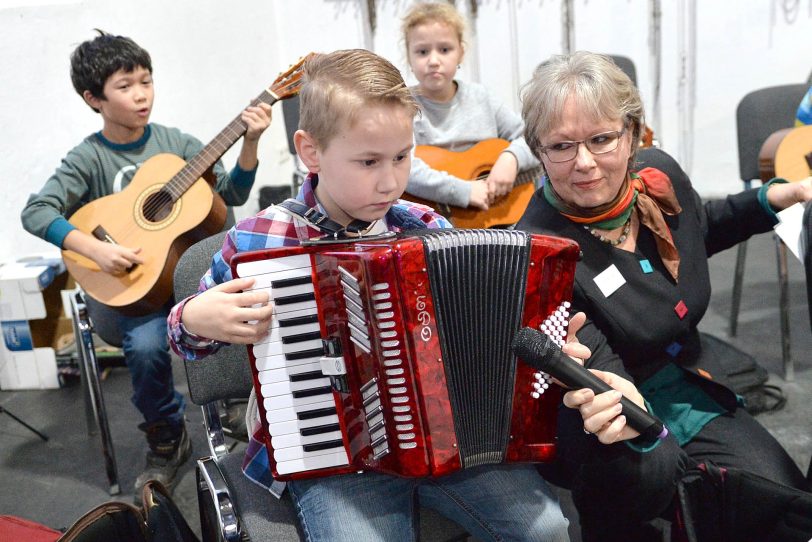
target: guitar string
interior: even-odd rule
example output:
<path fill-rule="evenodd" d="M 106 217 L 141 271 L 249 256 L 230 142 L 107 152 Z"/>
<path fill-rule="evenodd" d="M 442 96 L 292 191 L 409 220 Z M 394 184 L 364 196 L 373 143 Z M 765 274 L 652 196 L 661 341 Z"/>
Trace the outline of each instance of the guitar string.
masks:
<path fill-rule="evenodd" d="M 150 198 L 149 203 L 143 208 L 143 216 L 151 221 L 158 213 L 168 205 L 173 205 L 202 175 L 208 167 L 218 159 L 245 133 L 247 126 L 238 116 L 210 143 L 196 155 L 174 176 L 158 191 L 156 197 Z M 266 90 L 258 97 L 252 101 L 252 106 L 262 101 L 271 105 L 277 101 L 272 93 Z M 298 79 L 288 84 L 284 88 L 289 92 L 301 85 Z M 230 140 L 222 144 L 223 136 L 232 136 Z M 206 168 L 198 164 L 202 161 Z M 279 88 L 272 88 L 278 92 Z M 202 169 L 199 173 L 195 173 Z"/>
<path fill-rule="evenodd" d="M 159 190 L 157 197 L 151 197 L 143 210 L 143 216 L 151 221 L 166 204 L 175 202 L 201 175 L 191 175 L 190 171 L 201 168 L 197 164 L 202 160 L 201 155 L 207 158 L 207 162 L 214 163 L 244 132 L 246 127 L 239 116 L 238 116 L 205 147 L 195 156 Z M 270 99 L 270 105 L 279 100 L 278 92 L 291 98 L 294 90 L 298 90 L 301 85 L 302 70 L 300 69 L 305 59 L 301 59 L 282 74 L 281 74 L 270 88 L 265 90 L 250 103 L 255 104 Z M 235 123 L 241 129 L 232 133 L 234 137 L 217 155 L 211 157 L 211 153 L 227 131 L 232 130 Z M 126 228 L 122 237 L 127 239 L 132 232 L 133 228 Z M 176 193 L 175 188 L 180 183 L 182 190 Z M 140 229 L 137 223 L 132 225 L 136 230 Z M 169 200 L 165 197 L 168 192 Z"/>
<path fill-rule="evenodd" d="M 177 173 L 155 193 L 155 197 L 148 198 L 147 204 L 143 207 L 142 214 L 149 222 L 163 209 L 168 205 L 172 205 L 199 179 L 206 168 L 198 175 L 191 173 L 201 168 L 200 162 L 212 164 L 245 133 L 247 127 L 238 116 L 233 120 L 207 145 L 196 155 Z M 265 90 L 251 103 L 255 104 L 264 101 L 270 105 L 279 100 L 278 95 L 289 97 L 293 96 L 292 92 L 301 86 L 300 74 L 294 80 L 286 82 L 284 86 L 272 86 L 272 92 Z M 133 222 L 122 232 L 122 236 L 116 242 L 120 244 L 134 232 L 142 229 L 137 222 Z M 222 146 L 223 138 L 229 134 L 234 139 Z"/>

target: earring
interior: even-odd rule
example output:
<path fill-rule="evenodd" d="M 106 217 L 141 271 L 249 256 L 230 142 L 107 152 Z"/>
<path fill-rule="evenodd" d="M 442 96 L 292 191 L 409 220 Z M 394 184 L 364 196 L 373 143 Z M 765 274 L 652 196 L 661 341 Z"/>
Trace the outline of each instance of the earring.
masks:
<path fill-rule="evenodd" d="M 461 64 L 458 64 L 457 66 L 457 70 L 461 69 Z"/>

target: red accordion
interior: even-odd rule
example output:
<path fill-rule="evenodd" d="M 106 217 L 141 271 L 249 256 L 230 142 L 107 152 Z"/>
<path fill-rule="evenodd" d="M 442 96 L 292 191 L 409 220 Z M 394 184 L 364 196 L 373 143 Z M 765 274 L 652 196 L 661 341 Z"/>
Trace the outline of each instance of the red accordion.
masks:
<path fill-rule="evenodd" d="M 564 342 L 578 245 L 570 240 L 507 230 L 448 230 L 413 231 L 406 235 L 270 249 L 236 254 L 231 265 L 235 277 L 255 276 L 254 288 L 267 290 L 276 310 L 272 326 L 263 342 L 248 346 L 259 410 L 267 436 L 266 445 L 275 478 L 284 480 L 369 470 L 410 477 L 438 476 L 478 465 L 508 462 L 541 462 L 553 459 L 559 394 L 547 377 L 516 359 L 510 349 L 514 333 L 523 326 L 541 327 Z"/>

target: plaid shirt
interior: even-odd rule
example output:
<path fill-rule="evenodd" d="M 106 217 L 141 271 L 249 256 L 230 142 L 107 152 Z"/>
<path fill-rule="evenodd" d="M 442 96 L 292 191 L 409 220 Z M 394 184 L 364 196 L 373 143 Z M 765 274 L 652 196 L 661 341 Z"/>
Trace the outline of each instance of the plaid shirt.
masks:
<path fill-rule="evenodd" d="M 210 270 L 201 278 L 199 292 L 232 279 L 230 264 L 231 258 L 238 252 L 286 246 L 297 246 L 304 240 L 321 236 L 320 231 L 272 206 L 252 217 L 241 221 L 227 233 L 221 251 L 214 255 Z M 194 335 L 185 330 L 181 322 L 183 308 L 190 297 L 174 306 L 168 318 L 168 329 L 170 344 L 177 354 L 189 360 L 198 360 L 217 351 L 223 344 Z M 389 210 L 384 219 L 387 229 L 394 232 L 421 227 L 428 228 L 448 228 L 452 225 L 444 218 L 436 214 L 428 207 L 400 200 Z M 265 431 L 258 421 L 254 426 L 243 464 L 243 471 L 248 478 L 269 490 L 273 481 L 265 445 Z M 311 208 L 317 208 L 321 213 L 325 212 L 316 199 L 313 187 L 318 182 L 316 176 L 310 174 L 303 184 L 297 198 Z M 259 420 L 255 407 L 251 419 Z"/>

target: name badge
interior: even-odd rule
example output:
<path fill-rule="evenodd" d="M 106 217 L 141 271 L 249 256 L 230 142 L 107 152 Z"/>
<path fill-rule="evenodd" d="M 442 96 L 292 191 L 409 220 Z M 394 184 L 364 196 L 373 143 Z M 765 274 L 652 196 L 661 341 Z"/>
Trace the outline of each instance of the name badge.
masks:
<path fill-rule="evenodd" d="M 611 295 L 626 282 L 624 278 L 614 264 L 612 264 L 605 270 L 599 274 L 594 279 L 595 283 L 607 299 Z"/>

